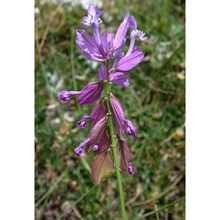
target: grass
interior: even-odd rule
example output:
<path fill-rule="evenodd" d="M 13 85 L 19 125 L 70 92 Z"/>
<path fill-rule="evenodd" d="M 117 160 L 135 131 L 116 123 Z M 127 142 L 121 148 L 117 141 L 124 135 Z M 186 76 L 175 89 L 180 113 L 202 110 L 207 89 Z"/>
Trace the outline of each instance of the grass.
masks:
<path fill-rule="evenodd" d="M 109 1 L 103 1 L 103 26 L 109 30 L 115 31 L 122 20 L 126 10 L 136 17 L 138 28 L 145 32 L 149 39 L 147 44 L 143 44 L 142 48 L 147 54 L 142 63 L 127 74 L 131 76 L 130 87 L 121 89 L 113 84 L 113 91 L 122 104 L 126 115 L 137 127 L 137 138 L 129 138 L 128 143 L 132 149 L 135 172 L 134 176 L 122 175 L 126 208 L 128 219 L 165 219 L 181 220 L 185 218 L 185 207 L 183 201 L 185 194 L 185 140 L 184 136 L 185 108 L 185 32 L 184 1 L 172 0 L 154 0 L 143 1 L 135 0 L 133 1 L 116 1 L 114 6 L 110 5 Z M 36 5 L 40 11 L 35 17 L 35 43 L 36 47 L 35 54 L 35 153 L 35 175 L 36 219 L 119 219 L 120 213 L 118 207 L 120 207 L 115 174 L 99 186 L 95 187 L 88 167 L 91 157 L 80 159 L 72 151 L 88 134 L 90 127 L 81 130 L 77 128 L 77 122 L 83 114 L 88 115 L 94 105 L 78 107 L 76 99 L 72 99 L 70 104 L 60 104 L 57 100 L 57 91 L 64 89 L 80 89 L 89 82 L 94 82 L 97 78 L 98 66 L 93 62 L 86 61 L 75 44 L 75 28 L 82 28 L 79 21 L 87 12 L 79 5 L 74 6 L 70 3 L 56 2 L 47 2 L 43 4 L 37 0 Z"/>

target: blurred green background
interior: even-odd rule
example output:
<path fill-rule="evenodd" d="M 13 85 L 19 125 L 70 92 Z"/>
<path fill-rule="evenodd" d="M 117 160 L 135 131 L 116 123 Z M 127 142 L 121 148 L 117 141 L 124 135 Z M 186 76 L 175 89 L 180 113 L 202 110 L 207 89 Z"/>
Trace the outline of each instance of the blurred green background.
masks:
<path fill-rule="evenodd" d="M 101 17 L 103 21 L 102 28 L 115 32 L 122 21 L 126 10 L 137 19 L 138 29 L 144 31 L 148 37 L 148 42 L 142 44 L 142 50 L 147 54 L 142 63 L 127 74 L 131 77 L 129 88 L 123 88 L 113 85 L 114 94 L 120 100 L 126 115 L 137 127 L 137 136 L 126 138 L 132 150 L 135 175 L 122 174 L 126 207 L 128 219 L 145 219 L 180 220 L 185 219 L 185 208 L 184 201 L 177 202 L 185 196 L 185 62 L 185 2 L 181 0 L 139 0 L 127 1 L 94 1 L 105 12 Z M 77 122 L 84 115 L 89 115 L 94 104 L 78 107 L 74 97 L 68 105 L 57 102 L 57 91 L 64 89 L 69 90 L 80 89 L 90 82 L 96 82 L 99 64 L 85 59 L 81 54 L 75 43 L 75 28 L 85 28 L 80 24 L 81 18 L 87 14 L 86 9 L 89 1 L 76 1 L 36 0 L 35 5 L 35 160 L 35 193 L 36 219 L 67 219 L 71 220 L 80 219 L 120 219 L 120 209 L 119 196 L 115 173 L 99 186 L 93 186 L 88 164 L 91 158 L 79 158 L 74 153 L 72 149 L 88 136 L 91 125 L 84 129 L 78 129 Z M 154 213 L 145 218 L 146 214 L 157 209 L 162 209 L 156 214 Z"/>

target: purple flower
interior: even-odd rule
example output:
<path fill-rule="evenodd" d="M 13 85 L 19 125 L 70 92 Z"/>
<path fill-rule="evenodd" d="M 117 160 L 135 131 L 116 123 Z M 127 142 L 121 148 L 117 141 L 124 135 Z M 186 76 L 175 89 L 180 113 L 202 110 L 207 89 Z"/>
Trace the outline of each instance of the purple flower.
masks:
<path fill-rule="evenodd" d="M 122 107 L 121 107 L 120 103 L 117 98 L 115 98 L 112 94 L 110 97 L 110 101 L 113 112 L 113 119 L 115 123 L 120 129 L 123 133 L 125 130 L 125 121 L 126 121 Z"/>
<path fill-rule="evenodd" d="M 98 6 L 96 6 L 92 3 L 91 2 L 88 8 L 88 16 L 83 17 L 83 18 L 81 22 L 81 24 L 83 24 L 86 28 L 87 26 L 87 28 L 92 26 L 95 22 L 98 22 L 99 24 L 103 22 L 102 21 L 99 17 L 103 12 L 104 11 L 99 11 L 97 7 Z"/>
<path fill-rule="evenodd" d="M 140 49 L 140 47 L 136 47 L 135 49 L 130 55 L 126 56 L 126 55 L 120 59 L 115 67 L 116 71 L 123 72 L 129 71 L 130 70 L 140 63 L 143 58 L 144 58 L 144 54 Z"/>
<path fill-rule="evenodd" d="M 136 135 L 136 128 L 132 123 L 130 120 L 126 120 L 125 122 L 127 126 L 126 131 L 127 134 L 132 135 Z"/>
<path fill-rule="evenodd" d="M 92 126 L 95 126 L 96 123 L 107 114 L 107 109 L 104 101 L 100 101 L 102 102 L 100 103 L 94 107 L 91 114 L 90 113 L 90 118 L 92 122 Z"/>
<path fill-rule="evenodd" d="M 91 116 L 83 116 L 82 118 L 78 123 L 78 127 L 81 128 L 85 128 L 86 126 L 86 120 L 91 118 L 89 117 Z"/>
<path fill-rule="evenodd" d="M 89 115 L 91 116 L 83 116 L 79 122 L 78 123 L 78 127 L 83 128 L 87 127 L 86 126 L 86 120 L 90 119 L 92 122 L 92 124 L 93 128 L 95 124 L 102 118 L 107 114 L 107 110 L 105 104 L 104 100 L 103 102 L 102 100 L 101 103 L 100 103 L 94 107 L 91 114 Z"/>
<path fill-rule="evenodd" d="M 79 157 L 81 155 L 83 151 L 83 147 L 88 143 L 89 139 L 87 139 L 81 143 L 78 147 L 74 149 L 74 151 Z"/>
<path fill-rule="evenodd" d="M 101 38 L 102 50 L 104 51 L 106 59 L 111 59 L 113 56 L 113 54 L 110 49 L 111 49 L 113 45 L 114 35 L 112 32 L 108 33 L 107 31 L 104 31 L 101 36 Z"/>
<path fill-rule="evenodd" d="M 92 149 L 94 150 L 92 151 L 95 151 L 99 150 L 99 146 L 98 145 L 94 145 Z"/>
<path fill-rule="evenodd" d="M 98 61 L 103 62 L 104 62 L 105 58 L 100 52 L 100 48 L 97 45 L 97 43 L 95 39 L 88 34 L 87 33 L 86 31 L 81 29 L 77 29 L 76 32 L 77 37 L 76 38 L 76 43 L 80 50 L 83 55 L 90 60 Z"/>
<path fill-rule="evenodd" d="M 73 96 L 77 96 L 81 94 L 81 91 L 60 91 L 58 94 L 58 100 L 61 101 L 65 102 L 69 102 L 70 98 Z"/>
<path fill-rule="evenodd" d="M 121 72 L 113 72 L 111 73 L 110 74 L 110 81 L 113 83 L 117 84 L 122 87 L 126 87 L 130 85 L 129 84 L 130 77 Z M 107 67 L 103 65 L 100 67 L 99 76 L 98 74 L 99 81 L 102 81 L 107 79 Z"/>
<path fill-rule="evenodd" d="M 132 38 L 136 36 L 139 37 L 140 40 L 146 42 L 148 38 L 143 36 L 145 36 L 145 33 L 143 31 L 139 30 L 137 30 L 137 23 L 134 17 L 132 16 L 130 16 L 129 19 L 130 26 L 131 26 L 133 30 L 130 35 L 131 38 L 132 36 Z"/>
<path fill-rule="evenodd" d="M 98 76 L 99 81 L 102 81 L 107 79 L 107 66 L 101 65 Z"/>
<path fill-rule="evenodd" d="M 119 101 L 112 95 L 110 97 L 110 102 L 112 107 L 113 113 L 113 118 L 114 122 L 120 129 L 123 133 L 125 132 L 130 135 L 136 135 L 136 128 L 132 123 L 131 121 L 126 119 L 124 115 L 124 113 Z M 120 133 L 119 134 L 121 137 Z"/>
<path fill-rule="evenodd" d="M 121 87 L 125 87 L 129 86 L 129 83 L 130 77 L 124 74 L 125 73 L 118 72 L 114 72 L 116 73 L 111 73 L 110 76 L 110 81 L 113 83 L 120 85 Z"/>
<path fill-rule="evenodd" d="M 89 104 L 94 102 L 99 99 L 100 96 L 103 89 L 102 85 L 98 82 L 93 82 L 95 83 L 92 83 L 88 85 L 82 89 L 80 95 L 78 97 L 78 101 L 80 105 L 85 104 Z"/>
<path fill-rule="evenodd" d="M 129 20 L 130 16 L 129 13 L 126 13 L 124 17 L 124 20 L 123 21 L 118 28 L 114 39 L 112 51 L 116 51 L 119 47 L 120 48 L 123 43 L 124 40 L 127 33 L 128 29 L 130 25 Z"/>
<path fill-rule="evenodd" d="M 108 124 L 108 120 L 107 116 L 105 116 L 99 120 L 92 129 L 89 134 L 88 137 L 89 140 L 86 146 L 86 151 L 88 151 L 88 152 L 92 149 L 94 145 L 98 145 L 101 150 L 103 150 L 109 147 L 110 143 L 111 143 L 110 138 L 108 134 L 109 133 L 108 130 L 107 126 Z"/>
<path fill-rule="evenodd" d="M 129 162 L 128 169 L 128 173 L 130 174 L 134 174 L 134 167 L 132 163 L 133 162 Z"/>

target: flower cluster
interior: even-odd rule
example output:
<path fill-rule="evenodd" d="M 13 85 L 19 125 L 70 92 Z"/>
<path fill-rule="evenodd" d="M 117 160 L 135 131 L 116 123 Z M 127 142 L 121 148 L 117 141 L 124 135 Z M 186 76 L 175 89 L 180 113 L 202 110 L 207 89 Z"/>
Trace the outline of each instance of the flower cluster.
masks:
<path fill-rule="evenodd" d="M 137 29 L 137 24 L 134 17 L 127 13 L 125 14 L 123 22 L 119 26 L 115 35 L 111 32 L 104 31 L 104 32 L 100 34 L 100 25 L 102 21 L 100 17 L 104 11 L 99 11 L 97 7 L 91 3 L 88 9 L 88 15 L 84 17 L 81 22 L 86 28 L 92 28 L 92 36 L 87 33 L 85 29 L 76 29 L 76 43 L 82 53 L 87 59 L 100 62 L 101 64 L 98 76 L 98 81 L 90 84 L 85 87 L 80 91 L 60 91 L 58 95 L 58 99 L 64 102 L 68 102 L 72 96 L 76 96 L 80 105 L 94 103 L 100 98 L 105 83 L 115 83 L 122 87 L 126 87 L 129 86 L 129 76 L 125 75 L 125 73 L 135 67 L 144 58 L 144 54 L 141 50 L 140 46 L 135 45 L 136 38 L 142 41 L 146 41 L 147 38 L 143 32 Z M 110 106 L 112 114 L 109 111 L 105 99 L 101 99 L 97 105 L 93 108 L 92 113 L 88 116 L 83 116 L 78 123 L 78 127 L 85 128 L 87 124 L 87 120 L 90 120 L 92 124 L 92 128 L 87 138 L 76 148 L 74 150 L 77 155 L 81 155 L 84 152 L 90 152 L 91 150 L 97 152 L 97 156 L 93 159 L 92 166 L 92 176 L 95 182 L 98 183 L 108 176 L 114 168 L 114 163 L 112 157 L 111 148 L 112 144 L 109 127 L 109 117 L 112 116 L 115 137 L 117 138 L 117 154 L 121 172 L 134 173 L 134 168 L 131 161 L 131 151 L 126 142 L 125 134 L 132 135 L 136 135 L 136 129 L 130 120 L 126 119 L 122 108 L 117 98 L 110 91 L 109 95 Z M 127 52 L 123 51 L 125 47 L 127 33 L 131 28 L 130 37 L 130 42 Z M 111 62 L 111 68 L 109 65 Z"/>

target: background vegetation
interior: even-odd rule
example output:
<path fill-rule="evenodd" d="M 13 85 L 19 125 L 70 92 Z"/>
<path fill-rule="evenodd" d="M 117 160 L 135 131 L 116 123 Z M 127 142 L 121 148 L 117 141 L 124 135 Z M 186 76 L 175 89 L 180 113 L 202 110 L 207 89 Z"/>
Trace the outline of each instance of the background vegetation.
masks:
<path fill-rule="evenodd" d="M 185 142 L 184 138 L 185 102 L 185 3 L 181 0 L 136 0 L 104 1 L 98 3 L 105 12 L 102 17 L 104 28 L 115 31 L 123 19 L 124 14 L 127 10 L 136 18 L 139 28 L 145 32 L 149 39 L 147 43 L 141 46 L 147 55 L 141 64 L 129 73 L 131 79 L 129 88 L 118 89 L 117 85 L 112 85 L 115 94 L 121 102 L 126 115 L 137 126 L 137 136 L 133 138 L 129 137 L 128 142 L 132 149 L 135 175 L 122 175 L 127 213 L 129 219 L 147 219 L 180 220 L 184 219 L 185 171 Z M 48 220 L 59 219 L 116 219 L 120 219 L 119 198 L 115 174 L 98 186 L 94 186 L 89 171 L 89 158 L 79 158 L 73 153 L 73 148 L 86 138 L 90 128 L 82 129 L 77 129 L 77 121 L 84 115 L 90 114 L 93 105 L 78 107 L 75 98 L 68 104 L 57 103 L 57 92 L 62 89 L 80 89 L 89 82 L 97 81 L 98 63 L 87 61 L 81 54 L 75 43 L 75 28 L 82 28 L 80 22 L 86 11 L 82 6 L 74 1 L 55 1 L 37 0 L 35 7 L 35 73 L 35 137 L 35 179 L 35 189 L 36 219 L 44 219 Z M 158 209 L 158 213 L 154 212 Z"/>

